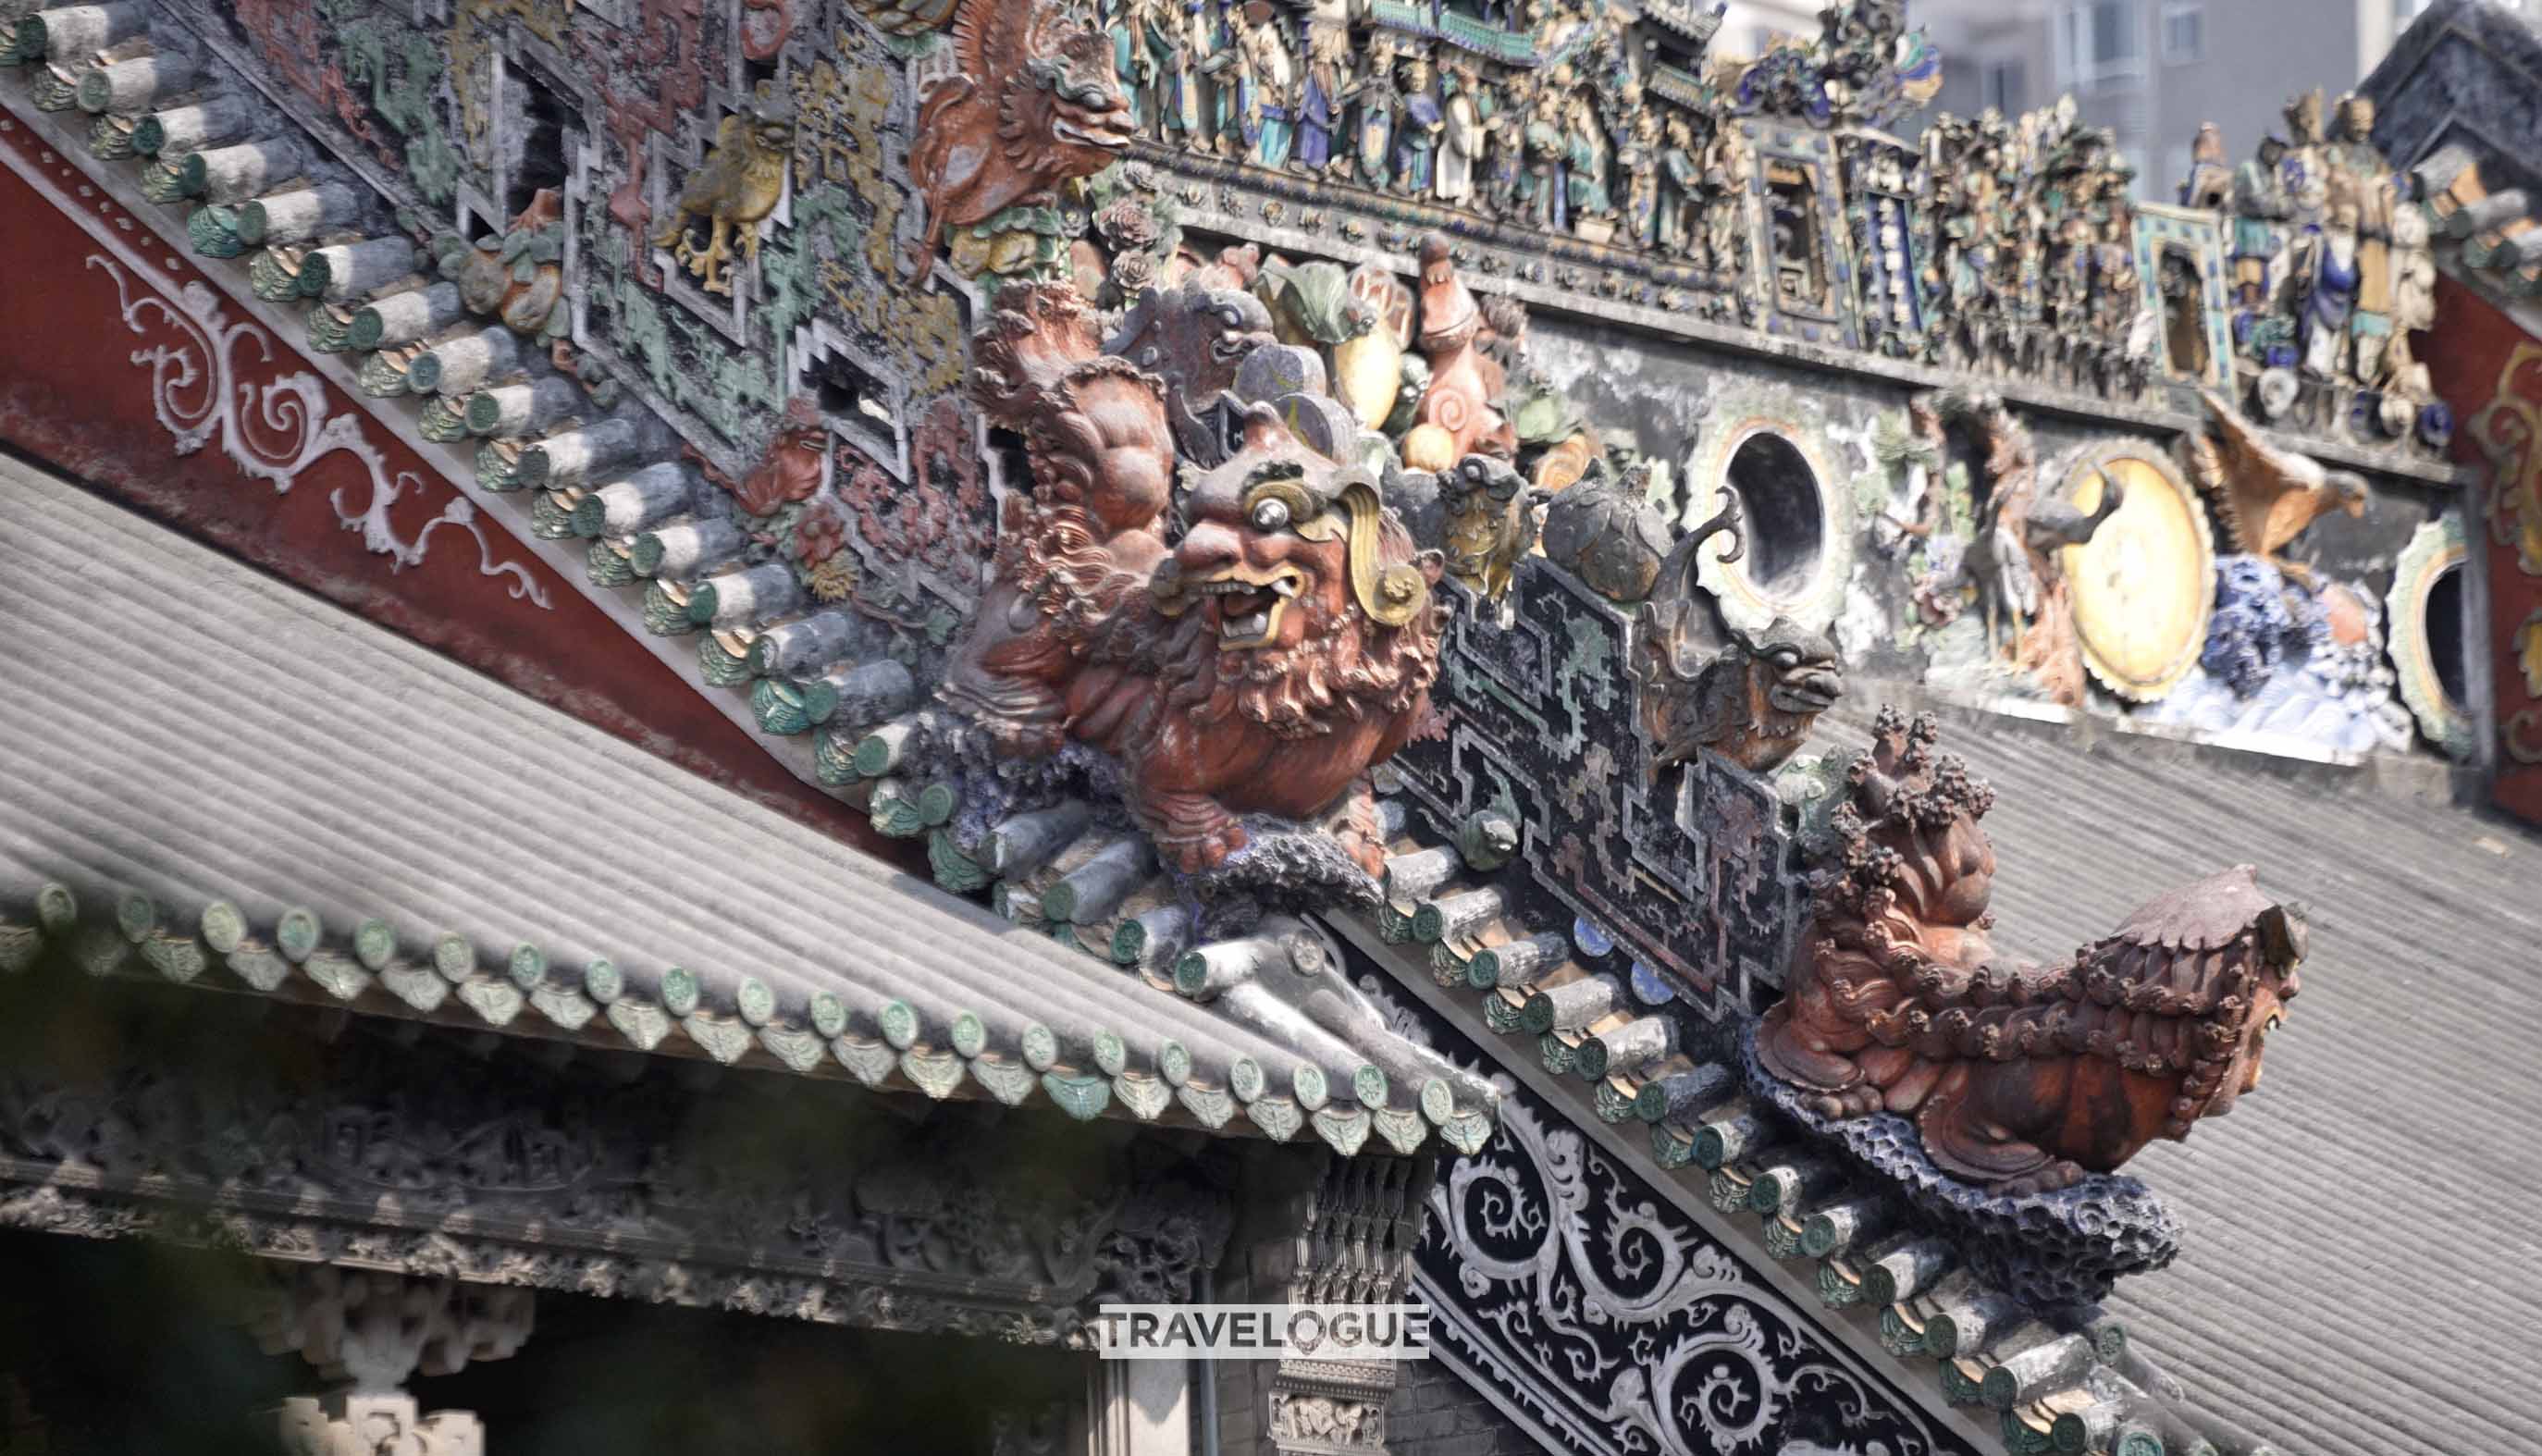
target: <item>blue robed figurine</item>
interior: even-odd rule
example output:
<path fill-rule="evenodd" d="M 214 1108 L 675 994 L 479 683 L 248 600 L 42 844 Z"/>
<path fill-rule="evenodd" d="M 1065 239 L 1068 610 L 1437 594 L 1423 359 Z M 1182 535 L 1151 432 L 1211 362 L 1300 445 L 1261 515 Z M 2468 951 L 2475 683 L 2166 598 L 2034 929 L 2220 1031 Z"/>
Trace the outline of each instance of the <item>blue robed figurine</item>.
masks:
<path fill-rule="evenodd" d="M 1432 186 L 1434 154 L 1446 122 L 1441 101 L 1432 85 L 1430 61 L 1417 53 L 1406 61 L 1401 118 L 1397 126 L 1394 153 L 1394 183 L 1399 190 L 1416 195 L 1427 192 Z"/>
<path fill-rule="evenodd" d="M 1320 173 L 1332 159 L 1332 136 L 1341 128 L 1350 56 L 1348 25 L 1318 16 L 1308 20 L 1306 38 L 1306 64 L 1296 118 L 1297 128 L 1294 162 L 1302 170 Z"/>

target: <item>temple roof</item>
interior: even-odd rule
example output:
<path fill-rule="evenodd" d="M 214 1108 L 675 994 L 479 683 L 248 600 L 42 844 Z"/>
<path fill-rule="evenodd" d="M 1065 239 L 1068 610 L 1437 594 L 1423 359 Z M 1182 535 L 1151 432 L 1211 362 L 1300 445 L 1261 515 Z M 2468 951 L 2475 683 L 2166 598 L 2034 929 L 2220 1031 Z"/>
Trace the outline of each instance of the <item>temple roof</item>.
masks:
<path fill-rule="evenodd" d="M 0 951 L 25 951 L 30 918 L 91 968 L 343 1006 L 358 1011 L 855 1078 L 869 1085 L 1023 1103 L 1046 1098 L 1080 1118 L 1113 1111 L 1222 1127 L 1237 1116 L 1284 1140 L 1307 1126 L 1347 1152 L 1369 1136 L 1408 1152 L 1425 1139 L 1423 1052 L 1317 1024 L 1317 1005 L 1236 1021 L 1106 962 L 1025 931 L 398 637 L 16 462 L 0 458 L 0 529 L 13 563 L 0 591 L 19 645 L 0 703 L 0 764 L 12 788 L 0 828 L 0 906 L 21 925 Z"/>

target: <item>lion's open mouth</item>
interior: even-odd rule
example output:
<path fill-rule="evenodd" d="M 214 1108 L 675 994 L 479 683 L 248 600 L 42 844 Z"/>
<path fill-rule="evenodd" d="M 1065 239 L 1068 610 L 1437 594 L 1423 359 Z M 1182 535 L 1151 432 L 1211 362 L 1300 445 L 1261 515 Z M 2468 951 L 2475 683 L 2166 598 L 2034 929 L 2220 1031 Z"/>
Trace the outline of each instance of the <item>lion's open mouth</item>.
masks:
<path fill-rule="evenodd" d="M 1054 116 L 1050 124 L 1053 137 L 1060 142 L 1109 150 L 1124 149 L 1130 141 L 1126 110 L 1086 114 L 1082 124 L 1066 116 Z"/>
<path fill-rule="evenodd" d="M 1782 712 L 1798 714 L 1815 714 L 1824 712 L 1842 696 L 1842 680 L 1836 674 L 1821 670 L 1802 670 L 1787 673 L 1768 689 L 1768 701 Z"/>
<path fill-rule="evenodd" d="M 1224 651 L 1245 651 L 1267 646 L 1276 641 L 1287 605 L 1298 595 L 1304 583 L 1304 574 L 1295 567 L 1283 566 L 1261 571 L 1235 565 L 1204 578 L 1182 582 L 1185 592 L 1208 600 Z"/>

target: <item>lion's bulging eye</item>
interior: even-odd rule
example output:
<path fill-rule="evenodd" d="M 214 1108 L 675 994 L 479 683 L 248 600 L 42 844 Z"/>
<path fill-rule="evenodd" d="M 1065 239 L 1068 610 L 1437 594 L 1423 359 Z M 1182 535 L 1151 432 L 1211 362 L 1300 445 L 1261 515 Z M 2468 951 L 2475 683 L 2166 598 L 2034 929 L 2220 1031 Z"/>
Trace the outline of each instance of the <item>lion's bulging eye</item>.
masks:
<path fill-rule="evenodd" d="M 1285 501 L 1276 498 L 1269 498 L 1256 502 L 1251 513 L 1251 522 L 1258 531 L 1271 532 L 1283 530 L 1288 527 L 1292 519 L 1290 507 Z"/>

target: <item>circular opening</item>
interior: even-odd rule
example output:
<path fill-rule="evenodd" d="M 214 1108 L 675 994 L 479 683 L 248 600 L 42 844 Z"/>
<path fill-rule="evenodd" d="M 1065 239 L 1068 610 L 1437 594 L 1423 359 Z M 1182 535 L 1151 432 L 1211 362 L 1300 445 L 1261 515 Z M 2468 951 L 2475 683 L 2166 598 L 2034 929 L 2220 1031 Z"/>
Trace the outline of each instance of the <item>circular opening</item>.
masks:
<path fill-rule="evenodd" d="M 2445 568 L 2429 588 L 2425 616 L 2425 628 L 2429 658 L 2448 703 L 2459 709 L 2469 700 L 2465 672 L 2462 612 L 2462 572 L 2459 564 Z"/>
<path fill-rule="evenodd" d="M 1805 588 L 1818 568 L 1825 546 L 1824 506 L 1819 482 L 1798 446 L 1781 434 L 1761 430 L 1740 443 L 1727 466 L 1726 485 L 1740 499 L 1746 526 L 1746 553 L 1732 568 L 1764 593 L 1780 596 Z"/>

